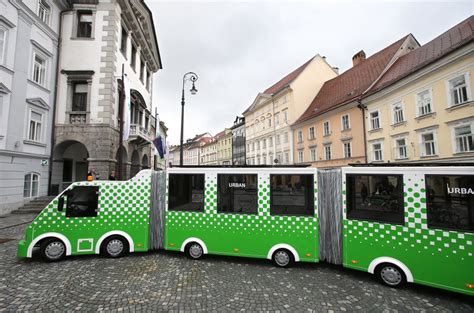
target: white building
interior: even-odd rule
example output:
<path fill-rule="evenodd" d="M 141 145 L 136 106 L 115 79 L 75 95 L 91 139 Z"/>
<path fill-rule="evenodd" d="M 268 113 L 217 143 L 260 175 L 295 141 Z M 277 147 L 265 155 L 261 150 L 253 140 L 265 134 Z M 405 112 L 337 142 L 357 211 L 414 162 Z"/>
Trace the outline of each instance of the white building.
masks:
<path fill-rule="evenodd" d="M 150 146 L 154 136 L 151 131 L 152 75 L 162 67 L 152 14 L 144 2 L 140 0 L 72 0 L 72 9 L 62 14 L 61 53 L 59 64 L 56 124 L 52 185 L 54 191 L 59 191 L 72 182 L 84 179 L 89 171 L 95 172 L 97 178 L 105 179 L 113 170 L 124 179 L 132 176 L 142 168 L 150 168 L 151 154 Z M 126 75 L 131 91 L 131 127 L 129 140 L 120 147 L 119 125 L 119 97 L 122 87 L 121 80 L 122 74 Z M 120 157 L 123 161 L 122 168 L 118 166 Z"/>
<path fill-rule="evenodd" d="M 51 133 L 54 114 L 56 75 L 56 67 L 58 55 L 58 35 L 61 11 L 66 9 L 68 4 L 66 0 L 0 0 L 0 215 L 7 213 L 35 197 L 47 195 L 50 168 L 49 163 L 51 152 Z"/>

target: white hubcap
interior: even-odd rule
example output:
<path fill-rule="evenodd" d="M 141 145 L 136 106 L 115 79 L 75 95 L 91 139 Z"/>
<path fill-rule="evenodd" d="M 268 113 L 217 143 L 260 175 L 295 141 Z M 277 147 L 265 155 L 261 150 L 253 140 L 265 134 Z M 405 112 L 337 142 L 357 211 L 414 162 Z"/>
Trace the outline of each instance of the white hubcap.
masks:
<path fill-rule="evenodd" d="M 202 248 L 201 246 L 197 244 L 194 244 L 190 247 L 189 252 L 190 256 L 193 258 L 198 258 L 202 256 L 203 252 Z"/>
<path fill-rule="evenodd" d="M 45 253 L 46 257 L 52 260 L 55 260 L 60 258 L 63 254 L 65 250 L 64 244 L 61 243 L 61 242 L 55 241 L 57 242 L 52 242 L 47 245 L 45 249 Z"/>
<path fill-rule="evenodd" d="M 402 280 L 402 276 L 400 272 L 395 268 L 390 266 L 386 266 L 388 267 L 384 267 L 381 271 L 381 277 L 385 283 L 389 284 L 390 285 L 398 285 Z"/>
<path fill-rule="evenodd" d="M 107 245 L 107 252 L 112 256 L 117 256 L 121 254 L 124 248 L 123 243 L 121 240 L 117 239 L 112 239 L 114 240 L 109 241 Z"/>
<path fill-rule="evenodd" d="M 280 251 L 275 254 L 275 262 L 280 266 L 284 266 L 288 265 L 290 261 L 290 257 L 287 252 L 283 251 Z"/>

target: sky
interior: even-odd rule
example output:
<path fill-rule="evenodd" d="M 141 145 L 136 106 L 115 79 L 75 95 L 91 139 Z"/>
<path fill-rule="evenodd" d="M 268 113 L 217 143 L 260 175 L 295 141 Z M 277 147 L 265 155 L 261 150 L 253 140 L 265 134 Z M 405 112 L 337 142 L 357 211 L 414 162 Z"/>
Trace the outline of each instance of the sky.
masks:
<path fill-rule="evenodd" d="M 257 95 L 317 54 L 324 56 L 330 65 L 339 68 L 339 74 L 352 67 L 352 55 L 363 49 L 368 57 L 411 32 L 421 45 L 431 40 L 474 13 L 474 1 L 467 0 L 441 1 L 260 1 L 167 1 L 145 0 L 153 14 L 163 68 L 154 74 L 153 89 L 153 106 L 157 108 L 160 118 L 168 127 L 168 144 L 179 144 L 180 130 L 182 78 L 185 73 L 191 71 L 199 75 L 195 85 L 199 92 L 195 95 L 190 95 L 191 82 L 185 84 L 185 96 L 184 139 L 206 132 L 213 135 L 227 127 L 231 127 L 235 118 L 251 105 Z"/>

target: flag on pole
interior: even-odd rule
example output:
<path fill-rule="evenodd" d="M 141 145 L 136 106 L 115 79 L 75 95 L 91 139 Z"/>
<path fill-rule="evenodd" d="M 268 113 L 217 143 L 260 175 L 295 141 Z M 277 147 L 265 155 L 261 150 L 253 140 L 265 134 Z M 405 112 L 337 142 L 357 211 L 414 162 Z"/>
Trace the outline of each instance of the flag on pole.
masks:
<path fill-rule="evenodd" d="M 160 120 L 158 114 L 156 114 L 156 125 L 155 127 L 156 131 L 155 138 L 153 141 L 153 143 L 155 147 L 155 154 L 159 154 L 160 158 L 164 158 L 166 151 L 166 144 L 165 139 L 161 137 L 160 126 Z"/>
<path fill-rule="evenodd" d="M 123 139 L 124 141 L 128 140 L 130 134 L 131 118 L 131 112 L 130 91 L 130 84 L 127 76 L 123 74 L 123 86 L 125 94 L 125 97 L 123 105 L 124 113 L 123 111 L 124 118 Z"/>

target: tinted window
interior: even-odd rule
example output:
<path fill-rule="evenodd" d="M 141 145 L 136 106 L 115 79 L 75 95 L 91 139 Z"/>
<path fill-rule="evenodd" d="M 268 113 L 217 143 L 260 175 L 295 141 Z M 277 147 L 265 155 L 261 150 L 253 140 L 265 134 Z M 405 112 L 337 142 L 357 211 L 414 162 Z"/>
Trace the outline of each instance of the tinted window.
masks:
<path fill-rule="evenodd" d="M 270 175 L 271 185 L 271 206 L 270 211 L 271 215 L 303 215 L 314 216 L 314 190 L 313 175 L 309 174 L 305 174 L 303 175 Z"/>
<path fill-rule="evenodd" d="M 97 216 L 99 190 L 99 186 L 75 186 L 72 190 L 66 191 L 65 195 L 67 196 L 66 217 L 93 217 Z"/>
<path fill-rule="evenodd" d="M 432 228 L 439 228 L 468 231 L 474 231 L 474 176 L 448 175 L 426 175 L 427 211 L 428 226 Z"/>
<path fill-rule="evenodd" d="M 257 214 L 257 174 L 244 175 L 240 174 L 217 174 L 218 182 L 218 186 L 217 211 L 226 213 Z"/>
<path fill-rule="evenodd" d="M 204 211 L 204 174 L 169 174 L 169 210 L 184 211 Z"/>
<path fill-rule="evenodd" d="M 363 220 L 387 223 L 404 224 L 404 210 L 403 175 L 376 175 L 354 174 L 348 174 L 346 178 L 347 180 L 347 194 L 346 198 L 347 204 L 347 218 L 352 219 Z"/>

